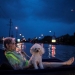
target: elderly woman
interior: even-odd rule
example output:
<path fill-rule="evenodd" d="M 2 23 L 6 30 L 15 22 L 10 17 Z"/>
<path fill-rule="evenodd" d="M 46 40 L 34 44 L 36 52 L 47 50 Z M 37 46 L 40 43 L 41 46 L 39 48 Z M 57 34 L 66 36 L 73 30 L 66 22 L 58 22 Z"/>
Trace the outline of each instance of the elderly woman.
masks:
<path fill-rule="evenodd" d="M 5 38 L 4 42 L 4 46 L 6 50 L 5 51 L 5 55 L 9 62 L 13 68 L 15 70 L 27 68 L 31 68 L 29 67 L 33 65 L 31 64 L 30 64 L 28 60 L 23 56 L 23 52 L 21 55 L 21 53 L 17 53 L 16 50 L 17 49 L 19 48 L 16 48 L 16 43 L 14 38 L 8 37 L 6 38 Z M 70 58 L 68 61 L 62 62 L 43 62 L 43 64 L 44 68 L 49 67 L 57 67 L 65 65 L 71 65 L 74 61 L 74 57 Z"/>

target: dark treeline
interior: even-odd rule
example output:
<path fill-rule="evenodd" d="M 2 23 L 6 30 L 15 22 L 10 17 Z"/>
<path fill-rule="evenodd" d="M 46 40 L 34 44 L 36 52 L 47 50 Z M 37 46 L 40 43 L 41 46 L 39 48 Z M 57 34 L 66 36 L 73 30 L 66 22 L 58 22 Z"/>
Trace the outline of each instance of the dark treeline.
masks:
<path fill-rule="evenodd" d="M 56 44 L 57 44 L 70 45 L 75 45 L 75 33 L 72 35 L 66 34 L 59 37 L 55 37 L 56 41 L 55 45 Z M 35 43 L 35 42 L 42 43 L 52 44 L 52 40 L 53 36 L 43 36 L 43 37 L 39 39 L 35 37 L 36 38 L 31 39 L 31 38 L 26 39 L 26 41 L 23 41 L 21 38 L 22 42 L 26 42 Z M 2 36 L 0 39 L 0 43 L 4 42 L 2 40 Z"/>
<path fill-rule="evenodd" d="M 61 36 L 56 39 L 57 41 L 57 43 L 62 44 L 71 45 L 75 45 L 75 32 L 74 35 L 70 35 L 68 34 Z"/>
<path fill-rule="evenodd" d="M 60 44 L 67 45 L 75 45 L 75 32 L 74 35 L 72 35 L 66 34 L 59 37 L 55 37 L 56 41 L 55 45 L 56 44 Z M 54 36 L 45 36 L 41 39 L 35 39 L 35 38 L 30 42 L 34 43 L 36 42 L 47 43 L 52 43 L 52 37 Z M 28 41 L 32 40 L 30 39 L 29 37 Z"/>

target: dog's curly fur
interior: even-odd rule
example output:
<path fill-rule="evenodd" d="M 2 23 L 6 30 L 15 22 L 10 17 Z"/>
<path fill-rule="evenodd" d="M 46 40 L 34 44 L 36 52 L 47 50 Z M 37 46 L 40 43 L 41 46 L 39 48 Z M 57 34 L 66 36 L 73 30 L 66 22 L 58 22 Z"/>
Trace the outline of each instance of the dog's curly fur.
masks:
<path fill-rule="evenodd" d="M 39 44 L 35 43 L 30 49 L 30 52 L 32 55 L 29 61 L 31 63 L 32 63 L 35 69 L 38 69 L 38 65 L 36 64 L 39 64 L 40 69 L 44 69 L 42 62 L 42 54 L 46 53 L 45 52 L 44 48 Z"/>

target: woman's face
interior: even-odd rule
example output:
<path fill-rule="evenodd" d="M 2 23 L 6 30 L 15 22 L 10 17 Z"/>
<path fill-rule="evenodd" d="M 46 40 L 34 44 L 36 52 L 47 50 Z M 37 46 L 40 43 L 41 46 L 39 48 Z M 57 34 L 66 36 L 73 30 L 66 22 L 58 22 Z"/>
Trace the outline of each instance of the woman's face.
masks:
<path fill-rule="evenodd" d="M 8 49 L 11 50 L 15 50 L 16 48 L 16 44 L 15 40 L 12 40 L 10 44 L 8 45 L 7 46 Z"/>

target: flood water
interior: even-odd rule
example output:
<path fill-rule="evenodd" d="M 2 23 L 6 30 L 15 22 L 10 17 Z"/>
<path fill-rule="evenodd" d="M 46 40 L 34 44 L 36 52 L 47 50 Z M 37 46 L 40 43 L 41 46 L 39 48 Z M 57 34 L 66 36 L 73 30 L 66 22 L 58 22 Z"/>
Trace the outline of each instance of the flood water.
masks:
<path fill-rule="evenodd" d="M 47 44 L 43 44 L 43 46 L 45 49 L 45 53 L 43 55 L 43 59 L 49 59 L 54 58 L 61 59 L 59 60 L 65 61 L 74 56 L 75 58 L 75 46 L 61 45 L 55 45 Z M 24 51 L 30 56 L 31 56 L 30 49 L 33 44 L 29 43 L 25 43 L 24 45 L 25 45 Z M 1 46 L 0 44 L 0 49 L 3 48 L 2 44 Z M 75 62 L 72 64 L 75 65 Z"/>

